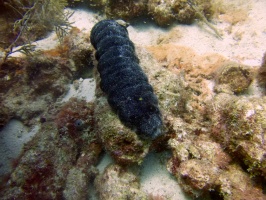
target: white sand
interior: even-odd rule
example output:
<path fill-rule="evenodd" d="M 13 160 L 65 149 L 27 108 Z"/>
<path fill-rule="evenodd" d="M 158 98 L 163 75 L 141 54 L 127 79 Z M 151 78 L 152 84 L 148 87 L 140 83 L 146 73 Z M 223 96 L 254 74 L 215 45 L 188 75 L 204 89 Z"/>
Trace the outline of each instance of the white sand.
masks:
<path fill-rule="evenodd" d="M 81 79 L 75 81 L 74 83 L 70 85 L 70 89 L 62 100 L 64 102 L 68 101 L 71 97 L 74 97 L 86 100 L 88 102 L 93 101 L 95 97 L 95 87 L 96 87 L 94 79 L 90 78 L 86 79 L 79 78 Z"/>
<path fill-rule="evenodd" d="M 140 178 L 141 188 L 144 191 L 148 194 L 152 194 L 154 196 L 159 195 L 157 196 L 161 195 L 167 199 L 176 200 L 185 200 L 192 199 L 185 195 L 185 194 L 180 187 L 177 182 L 175 178 L 167 171 L 166 167 L 167 157 L 166 158 L 167 153 L 150 153 L 146 157 L 142 166 L 141 174 Z"/>

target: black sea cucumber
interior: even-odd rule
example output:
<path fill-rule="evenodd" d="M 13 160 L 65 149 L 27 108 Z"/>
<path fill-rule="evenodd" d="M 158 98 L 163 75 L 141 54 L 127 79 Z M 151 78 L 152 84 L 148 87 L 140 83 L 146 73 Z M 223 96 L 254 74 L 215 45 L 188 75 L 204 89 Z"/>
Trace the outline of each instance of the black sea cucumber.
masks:
<path fill-rule="evenodd" d="M 160 111 L 158 107 L 158 100 L 156 96 L 153 92 L 153 88 L 149 83 L 147 77 L 140 66 L 138 58 L 135 52 L 135 48 L 133 42 L 129 39 L 128 32 L 125 26 L 123 26 L 113 20 L 104 20 L 97 23 L 92 29 L 90 39 L 92 44 L 96 50 L 96 58 L 98 61 L 98 66 L 97 68 L 101 78 L 100 87 L 107 95 L 109 104 L 118 115 L 121 121 L 127 126 L 133 129 L 142 137 L 155 139 L 154 138 L 161 134 L 162 120 Z"/>

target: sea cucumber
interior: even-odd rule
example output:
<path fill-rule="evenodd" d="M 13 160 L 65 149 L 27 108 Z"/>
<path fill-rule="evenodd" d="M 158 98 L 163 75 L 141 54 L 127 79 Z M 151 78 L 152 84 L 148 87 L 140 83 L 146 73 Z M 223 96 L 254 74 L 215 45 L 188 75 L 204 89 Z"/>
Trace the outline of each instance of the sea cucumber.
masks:
<path fill-rule="evenodd" d="M 103 92 L 107 93 L 108 103 L 118 115 L 123 124 L 132 129 L 141 137 L 153 139 L 162 134 L 161 128 L 162 126 L 162 122 L 161 113 L 158 106 L 158 100 L 154 92 L 152 87 L 149 83 L 147 77 L 139 65 L 139 60 L 135 52 L 135 48 L 133 42 L 129 39 L 128 32 L 125 26 L 121 25 L 113 20 L 102 20 L 95 25 L 92 29 L 90 39 L 92 44 L 96 50 L 96 59 L 98 60 L 98 64 L 97 68 L 101 79 L 100 86 Z"/>

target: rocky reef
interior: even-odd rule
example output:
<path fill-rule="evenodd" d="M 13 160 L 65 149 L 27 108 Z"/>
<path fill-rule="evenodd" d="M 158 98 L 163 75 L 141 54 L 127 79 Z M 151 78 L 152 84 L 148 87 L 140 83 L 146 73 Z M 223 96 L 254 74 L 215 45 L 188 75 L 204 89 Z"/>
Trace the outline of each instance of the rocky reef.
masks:
<path fill-rule="evenodd" d="M 159 98 L 167 126 L 167 132 L 172 135 L 168 143 L 173 154 L 168 163 L 168 170 L 174 175 L 185 191 L 195 197 L 203 196 L 213 198 L 219 196 L 225 199 L 242 199 L 247 197 L 253 199 L 265 199 L 262 189 L 265 176 L 265 145 L 264 141 L 265 135 L 264 127 L 265 115 L 264 100 L 263 91 L 257 89 L 255 74 L 262 73 L 263 68 L 254 68 L 230 61 L 219 55 L 213 54 L 200 56 L 190 49 L 180 46 L 169 44 L 146 47 L 158 62 L 167 67 L 156 72 L 156 64 L 153 63 L 153 73 L 157 73 L 156 78 L 158 88 Z M 241 181 L 234 178 L 237 173 Z M 242 192 L 234 188 L 245 188 Z M 253 90 L 257 91 L 255 96 Z M 153 83 L 154 79 L 150 77 Z"/>
<path fill-rule="evenodd" d="M 201 0 L 177 0 L 173 1 L 169 0 L 146 0 L 142 1 L 138 0 L 137 1 L 129 0 L 125 1 L 111 0 L 106 1 L 106 0 L 75 1 L 69 0 L 69 5 L 76 6 L 84 3 L 87 7 L 96 9 L 101 11 L 107 18 L 116 19 L 122 19 L 126 21 L 134 20 L 134 19 L 142 17 L 143 18 L 149 18 L 159 25 L 162 26 L 168 26 L 175 22 L 190 24 L 194 20 L 203 16 L 209 19 L 213 16 L 214 12 L 218 10 L 216 8 L 217 4 L 211 1 Z"/>
<path fill-rule="evenodd" d="M 92 49 L 88 48 L 89 44 L 88 36 L 77 29 L 73 28 L 60 44 L 52 49 L 34 52 L 32 54 L 19 57 L 9 57 L 0 65 L 1 77 L 0 81 L 1 83 L 1 128 L 5 127 L 9 122 L 10 119 L 15 119 L 29 127 L 37 126 L 38 130 L 28 143 L 25 144 L 22 151 L 19 156 L 11 161 L 11 166 L 10 173 L 3 175 L 1 170 L 1 186 L 0 191 L 2 199 L 33 199 L 37 198 L 46 199 L 81 199 L 88 196 L 88 184 L 96 175 L 97 171 L 94 167 L 98 160 L 99 156 L 102 151 L 102 147 L 98 141 L 93 129 L 93 112 L 94 108 L 93 103 L 89 103 L 82 99 L 72 98 L 66 102 L 62 101 L 62 97 L 67 93 L 70 84 L 77 75 L 83 71 L 86 65 L 87 72 L 92 61 Z M 11 140 L 9 146 L 12 147 L 12 142 Z M 21 138 L 13 138 L 17 141 Z M 77 182 L 77 176 L 80 180 Z M 72 193 L 77 190 L 78 193 Z"/>
<path fill-rule="evenodd" d="M 148 199 L 147 195 L 142 191 L 140 189 L 140 185 L 138 179 L 138 178 L 134 173 L 124 169 L 120 166 L 118 165 L 109 165 L 105 170 L 103 174 L 96 177 L 95 182 L 96 187 L 99 194 L 99 198 L 102 199 L 111 200 L 115 198 L 122 199 L 144 199 L 142 200 Z M 106 191 L 110 191 L 111 192 L 106 192 Z"/>
<path fill-rule="evenodd" d="M 157 96 L 162 116 L 163 125 L 162 129 L 163 135 L 152 141 L 138 137 L 135 131 L 125 126 L 119 119 L 108 103 L 107 96 L 100 88 L 100 75 L 95 69 L 93 73 L 91 68 L 97 65 L 90 39 L 90 32 L 73 27 L 65 37 L 54 47 L 47 50 L 33 52 L 23 56 L 7 56 L 5 50 L 1 49 L 0 78 L 0 129 L 5 128 L 12 118 L 31 128 L 35 125 L 39 127 L 32 139 L 26 143 L 20 155 L 11 161 L 12 166 L 9 173 L 1 176 L 0 199 L 90 199 L 91 195 L 89 188 L 95 191 L 98 199 L 171 199 L 168 195 L 151 194 L 143 189 L 140 179 L 143 161 L 151 151 L 167 151 L 167 163 L 163 165 L 185 192 L 193 198 L 236 200 L 245 199 L 265 200 L 266 164 L 265 130 L 266 124 L 265 74 L 266 58 L 264 53 L 261 65 L 252 66 L 237 59 L 232 60 L 216 52 L 199 53 L 193 48 L 172 41 L 182 37 L 183 32 L 176 29 L 166 30 L 151 44 L 135 43 L 135 49 L 139 62 Z M 177 21 L 188 23 L 194 20 L 199 12 L 208 18 L 212 16 L 215 8 L 206 1 L 158 1 L 87 1 L 88 6 L 94 6 L 94 10 L 102 10 L 108 17 L 132 20 L 137 16 L 147 15 L 160 25 L 166 25 Z M 96 85 L 94 101 L 89 102 L 81 98 L 72 98 L 62 101 L 72 82 L 76 89 L 80 86 L 76 83 L 80 77 L 85 78 L 93 74 Z M 102 161 L 102 153 L 110 155 L 113 161 L 101 171 L 97 164 Z M 94 14 L 90 18 L 91 27 L 103 16 Z M 136 37 L 137 31 L 131 27 L 127 29 L 133 42 Z M 195 13 L 194 3 L 198 9 Z"/>
<path fill-rule="evenodd" d="M 0 4 L 1 9 L 0 20 L 2 24 L 0 34 L 2 41 L 0 45 L 1 55 L 0 64 L 11 54 L 17 51 L 28 54 L 34 50 L 35 46 L 33 43 L 34 41 L 39 40 L 46 37 L 50 32 L 55 30 L 61 41 L 63 38 L 71 28 L 71 26 L 68 22 L 68 19 L 72 13 L 64 12 L 64 9 L 67 4 L 67 2 L 63 0 L 58 1 L 56 0 L 40 0 L 34 1 L 30 0 L 28 1 L 12 0 L 10 1 L 1 1 Z M 15 49 L 18 45 L 20 48 Z"/>

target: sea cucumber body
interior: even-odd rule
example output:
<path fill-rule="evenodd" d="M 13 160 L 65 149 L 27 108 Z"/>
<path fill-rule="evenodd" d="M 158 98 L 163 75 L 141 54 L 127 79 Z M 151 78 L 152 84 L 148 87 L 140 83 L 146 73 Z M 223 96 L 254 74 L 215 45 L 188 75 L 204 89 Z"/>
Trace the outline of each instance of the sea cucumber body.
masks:
<path fill-rule="evenodd" d="M 161 129 L 162 123 L 161 114 L 158 105 L 158 100 L 153 91 L 152 87 L 149 83 L 147 77 L 139 65 L 139 60 L 135 52 L 135 48 L 133 43 L 129 38 L 127 29 L 113 20 L 104 20 L 97 23 L 92 29 L 90 38 L 92 44 L 96 50 L 96 59 L 98 60 L 98 64 L 97 68 L 101 78 L 100 87 L 108 96 L 108 102 L 113 109 L 118 115 L 121 121 L 127 126 L 135 130 L 141 136 L 154 139 L 161 134 Z"/>

